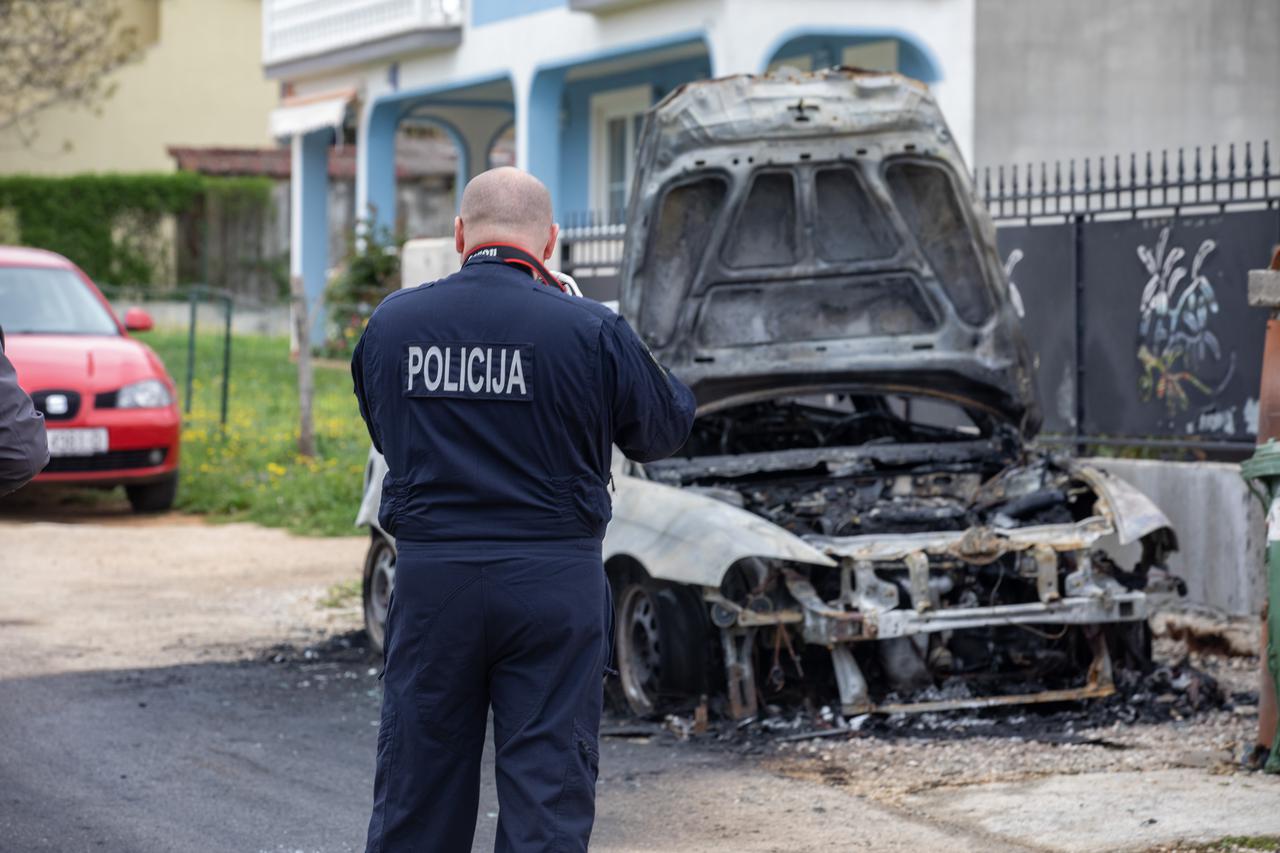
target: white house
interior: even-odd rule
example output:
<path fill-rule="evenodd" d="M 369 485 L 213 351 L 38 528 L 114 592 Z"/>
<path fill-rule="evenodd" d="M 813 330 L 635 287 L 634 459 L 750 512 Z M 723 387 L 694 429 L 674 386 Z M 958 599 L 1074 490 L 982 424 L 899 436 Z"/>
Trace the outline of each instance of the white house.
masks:
<path fill-rule="evenodd" d="M 429 122 L 444 130 L 457 144 L 460 182 L 489 167 L 494 142 L 514 129 L 517 164 L 539 176 L 551 190 L 557 215 L 563 222 L 593 211 L 597 220 L 616 221 L 625 205 L 640 114 L 674 88 L 694 79 L 764 71 L 783 63 L 805 69 L 842 64 L 899 71 L 930 84 L 966 157 L 972 150 L 974 127 L 974 0 L 263 0 L 263 56 L 266 76 L 281 81 L 282 103 L 270 116 L 273 135 L 292 142 L 292 274 L 301 276 L 310 297 L 322 292 L 327 265 L 325 208 L 326 154 L 337 126 L 357 124 L 357 209 L 360 215 L 390 226 L 395 220 L 394 136 L 401 121 Z"/>

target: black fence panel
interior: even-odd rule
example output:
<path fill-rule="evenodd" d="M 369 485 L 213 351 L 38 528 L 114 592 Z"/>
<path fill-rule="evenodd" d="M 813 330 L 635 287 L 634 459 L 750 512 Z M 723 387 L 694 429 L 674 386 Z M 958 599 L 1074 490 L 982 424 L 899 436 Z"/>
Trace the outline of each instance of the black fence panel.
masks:
<path fill-rule="evenodd" d="M 1256 439 L 1259 384 L 1267 312 L 1247 306 L 1247 271 L 1265 266 L 1280 238 L 1280 173 L 1273 170 L 1268 142 L 1261 145 L 1229 145 L 980 170 L 973 179 L 998 226 L 997 239 L 1006 269 L 1026 304 L 1024 327 L 1037 361 L 1046 440 L 1076 444 L 1146 445 L 1153 448 L 1194 447 L 1199 451 L 1233 453 L 1247 450 Z"/>
<path fill-rule="evenodd" d="M 1081 279 L 1088 285 L 1084 293 L 1083 381 L 1085 390 L 1083 433 L 1091 435 L 1142 436 L 1252 442 L 1256 439 L 1259 383 L 1267 313 L 1246 304 L 1247 270 L 1266 266 L 1280 231 L 1280 211 L 1258 210 L 1189 217 L 1171 217 L 1081 223 Z"/>
<path fill-rule="evenodd" d="M 1076 301 L 1073 267 L 1075 225 L 1009 226 L 997 230 L 998 247 L 1006 271 L 1023 304 L 1023 330 L 1037 360 L 1037 381 L 1045 432 L 1070 435 L 1075 433 L 1077 420 Z"/>

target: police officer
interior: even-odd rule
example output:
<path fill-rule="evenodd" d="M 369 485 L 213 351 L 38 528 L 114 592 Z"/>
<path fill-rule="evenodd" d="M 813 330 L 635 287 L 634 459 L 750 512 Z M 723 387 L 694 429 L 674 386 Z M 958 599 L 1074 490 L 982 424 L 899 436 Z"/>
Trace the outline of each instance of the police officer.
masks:
<path fill-rule="evenodd" d="M 557 278 L 543 266 L 557 243 L 549 195 L 539 180 L 515 168 L 500 168 L 478 175 L 465 188 L 454 236 L 463 267 L 449 277 L 390 295 L 376 309 L 353 355 L 352 370 L 361 413 L 387 465 L 379 521 L 398 543 L 396 583 L 387 622 L 384 696 L 367 851 L 470 851 L 478 807 L 480 764 L 488 711 L 492 707 L 499 811 L 497 851 L 585 851 L 593 824 L 603 677 L 611 649 L 612 604 L 601 562 L 601 542 L 611 513 L 608 486 L 612 444 L 639 462 L 666 457 L 682 445 L 691 428 L 695 405 L 691 392 L 657 363 L 624 320 L 598 303 L 562 292 Z"/>

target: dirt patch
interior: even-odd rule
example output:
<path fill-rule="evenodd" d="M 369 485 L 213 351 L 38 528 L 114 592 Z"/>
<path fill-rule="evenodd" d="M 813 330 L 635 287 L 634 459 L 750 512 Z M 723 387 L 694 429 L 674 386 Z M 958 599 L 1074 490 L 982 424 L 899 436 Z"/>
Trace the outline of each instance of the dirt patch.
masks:
<path fill-rule="evenodd" d="M 0 605 L 0 677 L 81 670 L 171 665 L 215 659 L 236 660 L 283 641 L 303 646 L 361 626 L 359 606 L 318 607 L 332 586 L 358 578 L 368 540 L 361 536 L 323 539 L 300 537 L 247 524 L 211 525 L 184 521 L 176 526 L 171 517 L 142 519 L 126 524 L 0 521 L 0 551 L 5 557 L 5 590 Z"/>

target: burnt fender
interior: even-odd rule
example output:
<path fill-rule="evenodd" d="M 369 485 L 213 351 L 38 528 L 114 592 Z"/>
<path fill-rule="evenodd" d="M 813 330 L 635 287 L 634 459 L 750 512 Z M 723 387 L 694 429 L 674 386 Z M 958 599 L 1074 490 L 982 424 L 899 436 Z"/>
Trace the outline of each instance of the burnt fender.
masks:
<path fill-rule="evenodd" d="M 1158 530 L 1167 529 L 1172 533 L 1171 522 L 1154 502 L 1142 492 L 1127 482 L 1098 468 L 1087 464 L 1071 461 L 1066 466 L 1069 472 L 1085 482 L 1094 490 L 1099 500 L 1099 509 L 1114 527 L 1120 545 L 1131 544 Z"/>
<path fill-rule="evenodd" d="M 626 475 L 620 477 L 615 473 L 616 492 L 613 496 L 613 516 L 604 541 L 604 559 L 626 554 L 640 562 L 652 578 L 710 587 L 718 587 L 731 565 L 746 557 L 786 560 L 830 567 L 837 563 L 797 536 L 745 510 L 704 495 Z"/>

